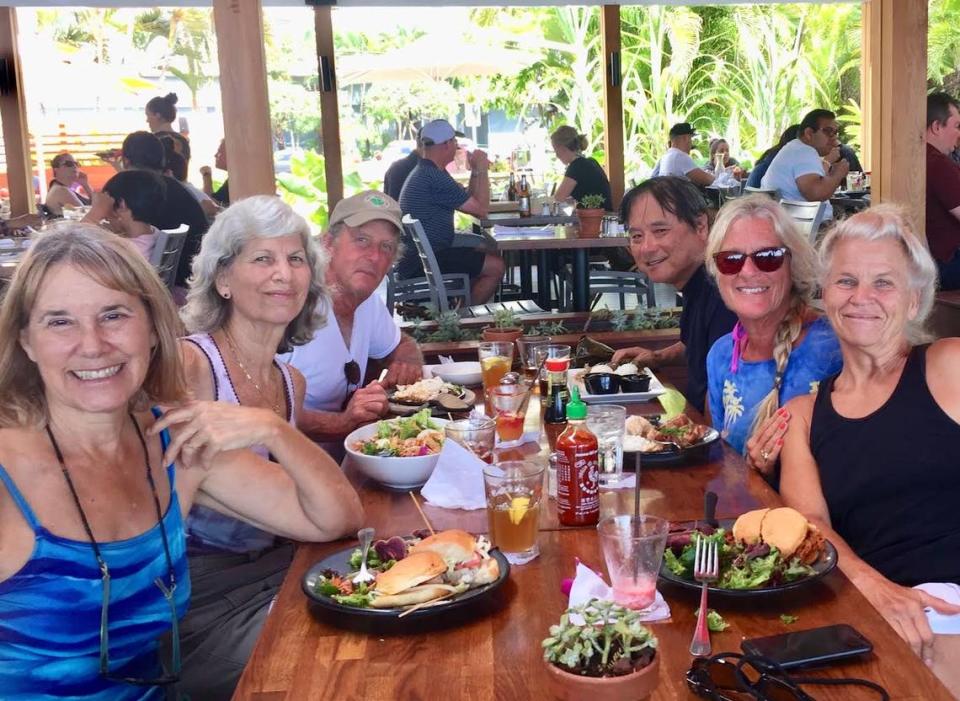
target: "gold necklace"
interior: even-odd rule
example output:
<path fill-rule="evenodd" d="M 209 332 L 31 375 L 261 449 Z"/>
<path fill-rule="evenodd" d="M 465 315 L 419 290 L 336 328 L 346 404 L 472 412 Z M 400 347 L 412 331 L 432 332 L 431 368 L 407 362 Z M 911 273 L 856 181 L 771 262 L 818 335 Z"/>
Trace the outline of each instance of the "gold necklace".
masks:
<path fill-rule="evenodd" d="M 267 396 L 260 386 L 249 373 L 241 360 L 239 351 L 230 334 L 224 328 L 223 332 L 235 361 L 240 368 L 246 379 L 254 388 L 264 401 L 270 405 L 275 413 L 284 418 L 285 413 L 281 406 Z M 276 392 L 272 392 L 273 396 L 276 397 Z"/>

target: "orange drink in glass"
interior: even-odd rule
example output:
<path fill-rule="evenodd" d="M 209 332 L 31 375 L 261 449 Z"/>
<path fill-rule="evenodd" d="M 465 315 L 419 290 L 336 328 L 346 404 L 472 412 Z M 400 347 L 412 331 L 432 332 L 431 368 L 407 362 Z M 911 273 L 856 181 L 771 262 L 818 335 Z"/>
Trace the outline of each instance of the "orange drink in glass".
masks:
<path fill-rule="evenodd" d="M 492 407 L 496 424 L 497 434 L 502 442 L 518 440 L 522 436 L 525 417 L 531 389 L 525 385 L 502 385 L 491 389 L 488 393 L 488 398 Z"/>
<path fill-rule="evenodd" d="M 481 366 L 482 380 L 488 415 L 492 413 L 492 407 L 488 395 L 490 390 L 499 386 L 500 382 L 504 375 L 510 372 L 513 362 L 514 344 L 505 342 L 481 342 L 479 346 L 479 359 Z"/>
<path fill-rule="evenodd" d="M 511 564 L 520 565 L 534 559 L 540 553 L 537 541 L 540 507 L 542 498 L 544 466 L 536 463 L 523 461 L 507 461 L 484 467 L 484 480 L 490 535 L 493 545 L 499 548 Z"/>

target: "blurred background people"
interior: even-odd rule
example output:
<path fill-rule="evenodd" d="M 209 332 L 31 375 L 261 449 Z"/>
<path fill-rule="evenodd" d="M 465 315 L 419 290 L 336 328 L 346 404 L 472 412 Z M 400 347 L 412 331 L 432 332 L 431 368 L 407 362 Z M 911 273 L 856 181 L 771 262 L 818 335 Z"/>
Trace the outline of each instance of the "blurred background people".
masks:
<path fill-rule="evenodd" d="M 130 170 L 118 173 L 105 183 L 101 192 L 95 194 L 93 205 L 83 221 L 97 224 L 106 220 L 113 232 L 130 240 L 148 262 L 153 262 L 154 248 L 161 231 L 152 223 L 159 220 L 158 208 L 164 200 L 166 186 L 162 177 L 150 171 Z"/>
<path fill-rule="evenodd" d="M 53 177 L 49 184 L 47 195 L 44 204 L 51 215 L 59 217 L 63 215 L 63 207 L 78 207 L 92 204 L 93 194 L 86 175 L 79 170 L 79 165 L 75 158 L 69 153 L 61 153 L 54 157 L 51 162 Z"/>
<path fill-rule="evenodd" d="M 191 157 L 190 142 L 186 136 L 173 129 L 173 123 L 177 118 L 177 111 L 176 106 L 178 99 L 176 93 L 168 93 L 167 95 L 154 97 L 146 103 L 145 112 L 146 120 L 151 132 L 158 135 L 168 135 L 176 143 L 176 152 L 182 156 L 188 165 Z"/>
<path fill-rule="evenodd" d="M 222 207 L 229 207 L 230 201 L 228 179 L 225 179 L 219 188 L 215 190 L 213 186 L 212 172 L 209 166 L 201 166 L 200 171 L 203 181 L 202 189 L 204 193 L 210 197 Z M 215 154 L 215 160 L 214 164 L 217 169 L 227 171 L 227 159 L 225 139 L 221 139 L 218 149 Z"/>
<path fill-rule="evenodd" d="M 585 195 L 598 195 L 603 197 L 603 209 L 610 212 L 613 208 L 610 184 L 605 172 L 597 161 L 584 155 L 583 151 L 587 148 L 588 138 L 567 124 L 558 128 L 551 136 L 551 142 L 555 155 L 566 168 L 563 177 L 554 194 L 554 199 L 559 202 L 571 196 L 578 203 Z"/>

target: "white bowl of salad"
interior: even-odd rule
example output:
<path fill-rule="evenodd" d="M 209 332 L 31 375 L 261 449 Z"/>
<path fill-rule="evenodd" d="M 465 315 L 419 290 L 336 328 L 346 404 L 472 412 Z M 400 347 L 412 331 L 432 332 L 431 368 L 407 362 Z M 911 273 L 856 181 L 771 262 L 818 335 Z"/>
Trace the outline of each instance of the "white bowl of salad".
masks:
<path fill-rule="evenodd" d="M 437 463 L 444 439 L 444 426 L 447 420 L 431 418 L 431 409 L 426 408 L 411 416 L 384 420 L 358 428 L 346 437 L 344 445 L 352 464 L 367 476 L 388 487 L 396 489 L 411 489 L 422 486 L 429 478 Z"/>

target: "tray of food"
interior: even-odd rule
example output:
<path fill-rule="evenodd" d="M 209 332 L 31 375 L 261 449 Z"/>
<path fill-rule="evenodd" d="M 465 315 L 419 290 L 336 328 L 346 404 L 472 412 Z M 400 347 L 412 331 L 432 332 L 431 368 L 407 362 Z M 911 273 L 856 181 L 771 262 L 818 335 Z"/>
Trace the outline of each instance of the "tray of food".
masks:
<path fill-rule="evenodd" d="M 820 579 L 836 567 L 838 557 L 836 549 L 802 514 L 789 507 L 749 511 L 738 518 L 720 520 L 715 528 L 700 522 L 672 523 L 660 572 L 660 579 L 689 589 L 700 589 L 701 585 L 692 577 L 697 538 L 703 538 L 717 542 L 719 546 L 720 571 L 718 580 L 707 588 L 712 593 L 741 597 L 768 595 L 805 587 Z"/>
<path fill-rule="evenodd" d="M 370 584 L 355 584 L 352 580 L 360 569 L 361 553 L 360 548 L 345 548 L 329 555 L 313 565 L 302 578 L 302 589 L 322 615 L 328 613 L 340 620 L 362 620 L 373 624 L 441 618 L 454 612 L 476 608 L 506 582 L 511 568 L 505 557 L 483 536 L 476 537 L 464 531 L 453 529 L 422 538 L 416 535 L 405 537 L 396 536 L 375 542 L 368 552 L 367 568 L 376 577 Z"/>
<path fill-rule="evenodd" d="M 651 400 L 666 391 L 663 385 L 648 368 L 640 368 L 632 363 L 624 363 L 616 366 L 609 364 L 599 364 L 588 367 L 568 371 L 568 385 L 578 387 L 582 401 L 588 403 L 631 403 Z"/>
<path fill-rule="evenodd" d="M 421 380 L 413 384 L 397 386 L 388 396 L 389 408 L 394 415 L 406 415 L 413 414 L 428 406 L 436 413 L 443 414 L 454 411 L 468 411 L 476 402 L 476 394 L 464 386 L 444 381 L 440 376 Z"/>

